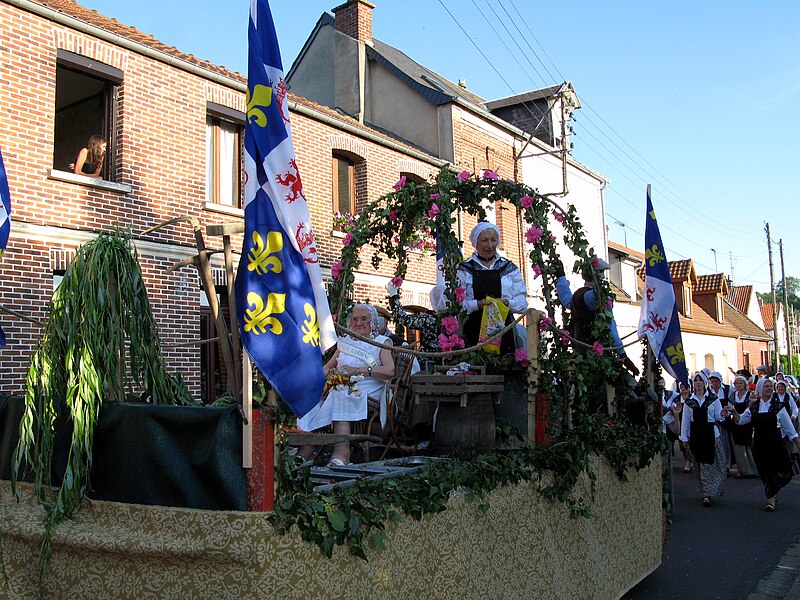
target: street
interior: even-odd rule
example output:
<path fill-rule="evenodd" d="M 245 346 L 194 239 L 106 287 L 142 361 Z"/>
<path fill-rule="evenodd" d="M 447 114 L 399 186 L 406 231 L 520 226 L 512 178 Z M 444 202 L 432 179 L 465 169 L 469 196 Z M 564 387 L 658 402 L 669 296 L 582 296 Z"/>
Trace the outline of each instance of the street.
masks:
<path fill-rule="evenodd" d="M 712 507 L 704 508 L 695 487 L 695 473 L 681 473 L 682 458 L 676 449 L 674 474 L 675 512 L 662 566 L 622 597 L 627 600 L 704 600 L 708 599 L 745 600 L 776 566 L 788 548 L 800 540 L 800 478 L 796 478 L 780 492 L 776 512 L 767 514 L 764 509 L 766 501 L 760 479 L 728 479 L 723 498 L 712 498 Z"/>

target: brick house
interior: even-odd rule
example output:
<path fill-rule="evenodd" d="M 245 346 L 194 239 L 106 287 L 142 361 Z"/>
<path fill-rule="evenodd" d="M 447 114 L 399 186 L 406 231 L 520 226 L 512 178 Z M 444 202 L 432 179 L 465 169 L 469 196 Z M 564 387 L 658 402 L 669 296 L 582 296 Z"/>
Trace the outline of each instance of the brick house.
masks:
<path fill-rule="evenodd" d="M 0 78 L 6 83 L 0 102 L 0 142 L 7 169 L 13 208 L 11 237 L 0 267 L 0 303 L 26 316 L 1 315 L 9 344 L 0 350 L 0 394 L 19 393 L 24 390 L 26 372 L 52 292 L 77 247 L 101 231 L 117 227 L 132 230 L 170 369 L 181 370 L 195 396 L 211 401 L 228 386 L 214 343 L 199 346 L 193 342 L 216 335 L 193 268 L 167 272 L 168 268 L 196 252 L 188 225 L 172 225 L 143 237 L 143 230 L 179 216 L 193 215 L 204 225 L 241 220 L 242 182 L 241 151 L 245 104 L 245 77 L 161 43 L 154 38 L 69 0 L 0 0 Z M 296 149 L 325 276 L 341 247 L 341 234 L 333 231 L 332 214 L 343 194 L 352 194 L 365 202 L 386 193 L 403 172 L 426 178 L 439 170 L 444 161 L 334 110 L 290 94 L 290 108 Z M 108 138 L 107 162 L 100 180 L 70 173 L 68 165 L 89 136 L 98 133 Z M 383 283 L 393 274 L 393 265 L 387 263 L 378 271 L 362 277 L 355 288 L 356 298 L 384 299 Z M 434 281 L 433 259 L 419 254 L 411 258 L 408 275 L 419 281 Z M 345 173 L 346 182 L 332 165 L 339 154 L 361 157 L 360 167 Z M 214 256 L 213 275 L 220 293 L 226 284 L 223 263 Z M 411 290 L 407 302 L 425 307 L 427 294 Z M 206 238 L 209 248 L 221 248 L 218 238 Z"/>

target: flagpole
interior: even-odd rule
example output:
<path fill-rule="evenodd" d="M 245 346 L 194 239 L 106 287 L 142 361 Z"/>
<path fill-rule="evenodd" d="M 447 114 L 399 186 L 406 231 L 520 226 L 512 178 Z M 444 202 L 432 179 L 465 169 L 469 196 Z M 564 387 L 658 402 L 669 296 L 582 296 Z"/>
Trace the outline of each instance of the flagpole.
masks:
<path fill-rule="evenodd" d="M 243 410 L 245 418 L 242 431 L 242 466 L 247 469 L 252 468 L 253 457 L 252 446 L 252 372 L 250 357 L 247 351 L 243 349 L 242 370 L 242 394 Z"/>

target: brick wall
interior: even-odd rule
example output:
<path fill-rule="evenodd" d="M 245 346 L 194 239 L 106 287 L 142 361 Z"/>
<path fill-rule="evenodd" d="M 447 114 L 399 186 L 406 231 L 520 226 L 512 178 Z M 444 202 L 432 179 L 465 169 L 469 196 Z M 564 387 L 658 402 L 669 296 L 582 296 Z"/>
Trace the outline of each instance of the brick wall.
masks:
<path fill-rule="evenodd" d="M 206 102 L 211 101 L 241 111 L 246 107 L 243 93 L 4 4 L 0 4 L 0 79 L 4 84 L 0 100 L 0 139 L 12 196 L 12 235 L 4 258 L 0 262 L 0 302 L 36 321 L 44 320 L 52 288 L 55 249 L 71 252 L 99 231 L 120 227 L 131 230 L 141 240 L 139 255 L 170 371 L 181 370 L 194 395 L 199 397 L 199 347 L 174 345 L 199 338 L 200 307 L 196 273 L 188 267 L 169 274 L 166 269 L 189 253 L 194 243 L 188 224 L 175 224 L 141 238 L 142 230 L 176 217 L 192 214 L 204 225 L 234 221 L 238 218 L 203 209 L 205 198 L 205 164 Z M 56 54 L 58 47 L 100 61 L 124 71 L 124 80 L 119 89 L 115 182 L 130 186 L 130 193 L 110 191 L 47 177 L 53 158 Z M 435 166 L 298 113 L 292 113 L 294 143 L 318 243 L 321 266 L 326 270 L 341 252 L 341 238 L 331 234 L 332 204 L 331 150 L 344 143 L 364 154 L 363 175 L 358 182 L 358 194 L 367 202 L 391 191 L 401 171 L 434 174 Z M 39 326 L 20 318 L 0 313 L 10 345 L 0 349 L 3 376 L 0 380 L 0 394 L 23 392 L 27 367 L 39 334 Z M 370 265 L 371 250 L 363 249 L 364 273 L 358 275 L 355 297 L 386 305 L 384 284 L 394 273 L 394 265 L 385 260 L 377 272 Z M 407 281 L 430 284 L 436 280 L 434 258 L 415 254 L 410 258 Z M 206 237 L 209 248 L 221 248 L 221 239 Z M 240 235 L 232 241 L 234 249 L 242 247 Z"/>

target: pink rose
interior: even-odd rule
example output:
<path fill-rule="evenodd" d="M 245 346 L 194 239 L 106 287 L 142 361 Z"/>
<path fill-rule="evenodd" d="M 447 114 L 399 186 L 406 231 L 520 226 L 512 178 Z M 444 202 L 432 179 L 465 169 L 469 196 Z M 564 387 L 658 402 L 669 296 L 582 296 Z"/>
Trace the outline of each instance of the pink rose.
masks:
<path fill-rule="evenodd" d="M 557 241 L 557 237 L 553 234 L 552 235 L 551 233 L 550 238 L 551 243 L 555 243 Z"/>
<path fill-rule="evenodd" d="M 338 279 L 341 272 L 344 268 L 343 264 L 339 262 L 334 262 L 331 266 L 331 272 L 333 279 Z"/>
<path fill-rule="evenodd" d="M 466 291 L 464 287 L 458 287 L 453 291 L 455 291 L 455 295 L 457 303 L 462 303 L 465 301 L 466 297 Z"/>
<path fill-rule="evenodd" d="M 400 178 L 393 187 L 396 191 L 398 191 L 403 187 L 405 186 L 407 180 L 406 176 L 401 176 Z"/>
<path fill-rule="evenodd" d="M 458 330 L 459 324 L 457 318 L 452 316 L 446 316 L 448 317 L 443 317 L 441 323 L 444 331 L 449 335 L 454 333 Z"/>
<path fill-rule="evenodd" d="M 451 349 L 464 348 L 465 346 L 465 341 L 456 334 L 450 336 Z"/>
<path fill-rule="evenodd" d="M 592 351 L 597 355 L 602 355 L 604 351 L 604 350 L 603 346 L 598 342 L 593 343 Z"/>
<path fill-rule="evenodd" d="M 514 357 L 515 361 L 519 363 L 524 363 L 528 361 L 528 354 L 526 348 L 519 348 L 515 350 Z"/>
<path fill-rule="evenodd" d="M 542 237 L 543 233 L 541 229 L 534 225 L 532 225 L 526 232 L 526 241 L 530 244 L 534 244 Z"/>
<path fill-rule="evenodd" d="M 387 216 L 390 221 L 396 220 L 398 216 L 398 214 L 397 210 L 391 210 Z"/>
<path fill-rule="evenodd" d="M 539 264 L 535 265 L 534 265 L 532 271 L 533 269 L 534 278 L 538 278 L 542 274 L 542 270 Z"/>
<path fill-rule="evenodd" d="M 541 332 L 544 332 L 547 328 L 553 321 L 553 319 L 548 316 L 544 316 L 540 319 L 538 327 Z"/>
<path fill-rule="evenodd" d="M 600 265 L 599 258 L 597 255 L 595 255 L 592 262 L 592 266 L 595 268 L 599 268 Z"/>
<path fill-rule="evenodd" d="M 437 192 L 434 192 L 430 194 L 430 199 L 432 200 L 436 200 L 440 198 L 441 196 L 441 194 Z"/>
<path fill-rule="evenodd" d="M 560 223 L 564 222 L 565 216 L 562 212 L 561 212 L 557 210 L 553 210 L 553 215 L 556 221 Z"/>
<path fill-rule="evenodd" d="M 428 212 L 428 216 L 431 218 L 435 218 L 435 216 L 439 214 L 439 208 L 437 204 L 435 203 L 434 202 Z"/>
<path fill-rule="evenodd" d="M 519 199 L 519 203 L 521 207 L 526 208 L 530 208 L 532 205 L 532 201 L 533 201 L 532 197 L 526 194 Z"/>
<path fill-rule="evenodd" d="M 613 301 L 610 297 L 606 299 L 606 306 L 608 310 L 611 310 L 613 306 Z"/>
<path fill-rule="evenodd" d="M 484 170 L 483 172 L 483 176 L 485 179 L 494 180 L 498 180 L 499 178 L 498 174 L 494 171 L 490 170 Z"/>
<path fill-rule="evenodd" d="M 438 337 L 439 344 L 443 352 L 446 352 L 452 350 L 452 345 L 451 345 L 449 337 L 443 333 L 440 333 Z"/>
<path fill-rule="evenodd" d="M 402 277 L 398 276 L 397 276 L 391 279 L 391 281 L 392 285 L 396 287 L 402 287 L 403 281 L 404 281 Z"/>
<path fill-rule="evenodd" d="M 462 171 L 456 176 L 459 181 L 465 181 L 469 179 L 470 178 L 470 174 L 468 171 L 464 170 L 465 171 Z"/>
<path fill-rule="evenodd" d="M 352 243 L 352 235 L 349 233 L 347 233 L 342 242 L 343 246 L 347 247 L 348 246 Z"/>
<path fill-rule="evenodd" d="M 569 331 L 565 329 L 561 332 L 560 336 L 562 344 L 567 345 L 569 344 L 569 339 L 568 334 L 569 336 Z"/>

